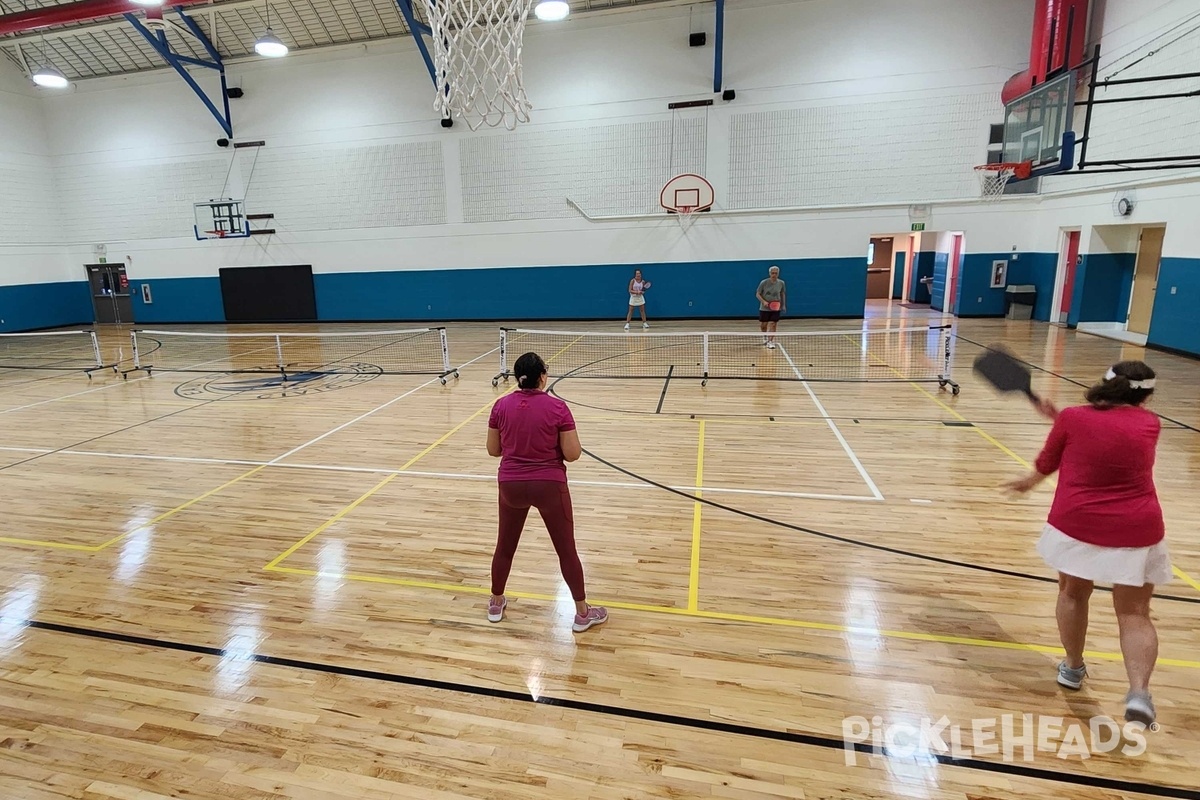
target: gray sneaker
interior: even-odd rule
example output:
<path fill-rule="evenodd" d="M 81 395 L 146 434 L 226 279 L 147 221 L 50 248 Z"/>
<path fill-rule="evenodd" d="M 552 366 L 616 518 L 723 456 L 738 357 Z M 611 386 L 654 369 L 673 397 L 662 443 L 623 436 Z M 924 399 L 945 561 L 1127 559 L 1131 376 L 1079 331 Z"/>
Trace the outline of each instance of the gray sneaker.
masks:
<path fill-rule="evenodd" d="M 1125 718 L 1127 722 L 1138 722 L 1148 727 L 1152 726 L 1156 719 L 1156 711 L 1150 694 L 1145 692 L 1130 692 L 1126 698 Z"/>
<path fill-rule="evenodd" d="M 1058 667 L 1057 682 L 1059 685 L 1072 690 L 1079 690 L 1082 686 L 1083 681 L 1087 674 L 1086 665 L 1082 665 L 1078 668 L 1069 668 L 1064 660 Z"/>

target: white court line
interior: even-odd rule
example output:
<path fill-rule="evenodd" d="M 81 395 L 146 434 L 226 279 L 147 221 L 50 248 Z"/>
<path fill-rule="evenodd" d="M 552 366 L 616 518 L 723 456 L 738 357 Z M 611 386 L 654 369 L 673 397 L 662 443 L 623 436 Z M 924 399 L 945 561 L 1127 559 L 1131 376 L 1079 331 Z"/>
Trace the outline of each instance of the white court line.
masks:
<path fill-rule="evenodd" d="M 776 347 L 782 353 L 798 379 L 814 403 L 820 415 L 824 419 L 857 470 L 868 486 L 876 501 L 885 499 L 855 453 L 846 440 L 837 425 L 801 373 L 786 350 L 777 342 Z"/>
<path fill-rule="evenodd" d="M 284 459 L 343 430 L 352 425 L 389 407 L 399 401 L 430 385 L 436 381 L 441 381 L 442 377 L 435 377 L 426 382 L 339 426 L 309 441 L 294 448 L 271 460 L 267 465 L 276 465 Z M 466 367 L 498 351 L 500 347 L 496 347 L 456 367 L 456 370 Z"/>
<path fill-rule="evenodd" d="M 423 478 L 435 478 L 482 482 L 495 482 L 496 474 L 484 474 L 401 470 L 397 468 L 366 467 L 295 463 L 276 463 L 252 460 L 101 452 L 96 451 L 64 450 L 57 451 L 34 448 L 0 447 L 0 451 L 10 451 L 123 459 L 187 463 L 227 465 L 250 467 L 257 466 L 299 470 L 402 475 Z M 697 487 L 680 485 L 667 488 L 691 494 L 701 491 L 717 493 L 840 501 L 875 502 L 883 499 L 870 496 L 826 494 L 719 487 Z M 572 479 L 570 484 L 604 488 L 652 489 L 657 487 L 647 483 L 593 481 Z"/>

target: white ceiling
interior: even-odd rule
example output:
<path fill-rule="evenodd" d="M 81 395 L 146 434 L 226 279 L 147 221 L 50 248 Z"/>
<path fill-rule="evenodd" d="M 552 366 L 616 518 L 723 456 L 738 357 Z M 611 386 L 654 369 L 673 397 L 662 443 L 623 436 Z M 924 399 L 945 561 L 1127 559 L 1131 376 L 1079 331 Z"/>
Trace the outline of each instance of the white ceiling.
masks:
<path fill-rule="evenodd" d="M 0 36 L 0 52 L 23 70 L 48 62 L 73 80 L 169 68 L 165 62 L 134 27 L 119 16 L 105 19 L 52 27 L 32 34 L 12 34 Z M 409 36 L 409 31 L 395 0 L 274 0 L 270 4 L 270 27 L 290 48 L 301 49 Z M 252 55 L 255 41 L 267 27 L 267 3 L 263 0 L 228 0 L 185 8 L 225 59 Z M 679 0 L 570 0 L 573 13 L 630 9 L 636 6 L 672 3 Z M 175 53 L 200 59 L 209 58 L 199 41 L 172 28 L 167 35 Z M 0 14 L 16 13 L 28 9 L 67 4 L 76 0 L 0 0 Z M 163 11 L 165 20 L 179 22 L 179 16 L 169 8 L 169 0 Z M 419 20 L 424 22 L 420 1 L 412 4 Z"/>

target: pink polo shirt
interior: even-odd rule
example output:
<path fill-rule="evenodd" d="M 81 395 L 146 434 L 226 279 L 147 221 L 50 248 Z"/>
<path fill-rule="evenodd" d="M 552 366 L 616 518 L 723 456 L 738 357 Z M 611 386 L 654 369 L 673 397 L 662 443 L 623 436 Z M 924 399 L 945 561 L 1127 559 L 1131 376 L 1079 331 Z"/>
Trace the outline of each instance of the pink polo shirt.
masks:
<path fill-rule="evenodd" d="M 489 428 L 499 430 L 502 454 L 498 474 L 498 481 L 552 481 L 565 483 L 567 479 L 566 468 L 559 442 L 559 433 L 576 429 L 576 424 L 565 402 L 540 390 L 520 390 L 500 398 L 493 406 L 489 421 Z"/>
<path fill-rule="evenodd" d="M 1048 521 L 1053 526 L 1074 539 L 1104 547 L 1129 548 L 1150 546 L 1164 539 L 1164 521 L 1153 479 L 1156 445 L 1161 427 L 1158 417 L 1142 407 L 1122 406 L 1100 409 L 1089 406 L 1062 409 L 1036 463 L 1037 471 L 1047 476 L 1058 470 L 1059 479 Z"/>

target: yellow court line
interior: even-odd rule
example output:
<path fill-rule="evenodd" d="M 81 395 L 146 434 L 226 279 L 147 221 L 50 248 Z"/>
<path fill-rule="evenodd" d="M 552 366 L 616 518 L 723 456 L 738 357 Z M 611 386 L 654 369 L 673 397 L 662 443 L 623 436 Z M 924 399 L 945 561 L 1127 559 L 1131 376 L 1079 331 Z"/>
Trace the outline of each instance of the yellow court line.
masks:
<path fill-rule="evenodd" d="M 282 571 L 278 565 L 316 537 L 344 518 L 356 508 L 391 482 L 420 461 L 453 436 L 484 413 L 490 410 L 496 400 L 489 400 L 486 404 L 444 434 L 401 466 L 395 473 L 390 474 L 322 524 L 265 565 L 263 570 Z"/>
<path fill-rule="evenodd" d="M 116 536 L 95 548 L 98 552 L 131 535 L 167 519 L 216 494 L 256 474 L 266 468 L 266 465 L 259 465 L 217 487 L 155 517 L 139 527 Z"/>
<path fill-rule="evenodd" d="M 662 614 L 707 620 L 791 628 L 861 636 L 874 636 L 902 640 L 1041 653 L 1061 656 L 1064 651 L 1059 646 L 993 640 L 898 630 L 887 630 L 811 621 L 622 602 L 597 599 L 597 603 L 611 608 L 655 614 Z M 267 567 L 273 571 L 308 577 L 329 577 L 354 581 L 442 591 L 459 594 L 490 595 L 490 590 L 480 586 L 448 584 L 382 576 L 335 573 L 296 568 L 275 566 Z M 549 594 L 507 591 L 507 597 L 555 603 L 560 602 L 559 598 Z M 1160 657 L 1157 664 L 1200 670 L 1200 661 Z M 1121 653 L 1102 651 L 1085 651 L 1085 657 L 1097 660 L 1122 661 Z"/>
<path fill-rule="evenodd" d="M 37 546 L 50 548 L 86 552 L 96 552 L 96 545 L 73 544 L 39 540 L 4 537 L 0 537 L 0 543 L 33 546 Z"/>
<path fill-rule="evenodd" d="M 1027 461 L 993 436 L 972 422 L 970 427 L 977 432 L 981 437 L 1024 467 L 1032 469 L 1032 465 Z M 967 418 L 945 403 L 935 395 L 914 382 L 909 381 L 910 385 L 915 389 L 928 397 L 935 403 L 952 415 L 959 421 L 970 422 Z"/>
<path fill-rule="evenodd" d="M 1174 574 L 1194 589 L 1200 592 L 1200 583 L 1180 568 L 1176 566 L 1173 566 L 1173 570 Z"/>
<path fill-rule="evenodd" d="M 156 516 L 138 527 L 120 534 L 98 545 L 80 545 L 14 538 L 0 538 L 0 543 L 38 546 L 92 553 L 99 552 L 139 531 L 146 529 L 175 515 L 241 481 L 246 479 L 265 469 L 267 465 L 262 464 L 200 495 Z"/>
<path fill-rule="evenodd" d="M 698 609 L 699 601 L 699 590 L 701 559 L 701 535 L 702 503 L 698 500 L 703 497 L 703 474 L 705 439 L 705 419 L 699 419 L 695 482 L 696 490 L 693 514 L 689 580 L 688 609 L 694 611 Z"/>

